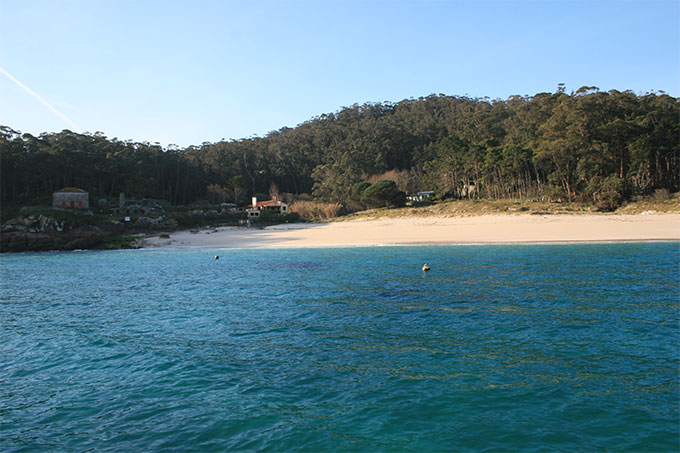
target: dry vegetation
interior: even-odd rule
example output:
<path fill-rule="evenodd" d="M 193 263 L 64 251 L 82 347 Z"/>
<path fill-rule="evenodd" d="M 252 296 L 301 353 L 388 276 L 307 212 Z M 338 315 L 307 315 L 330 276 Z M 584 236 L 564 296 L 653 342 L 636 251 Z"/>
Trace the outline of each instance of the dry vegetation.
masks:
<path fill-rule="evenodd" d="M 617 209 L 616 214 L 639 214 L 648 212 L 655 213 L 680 213 L 680 193 L 677 193 L 671 198 L 663 200 L 648 198 L 632 201 L 623 205 Z"/>
<path fill-rule="evenodd" d="M 659 193 L 648 197 L 638 197 L 634 200 L 625 203 L 614 212 L 600 212 L 592 203 L 560 203 L 525 200 L 466 200 L 444 201 L 425 206 L 390 209 L 382 208 L 369 210 L 343 215 L 343 206 L 337 203 L 327 203 L 305 199 L 291 200 L 291 211 L 299 214 L 302 219 L 310 221 L 338 221 L 354 219 L 398 218 L 411 217 L 460 217 L 482 215 L 505 214 L 551 215 L 568 214 L 576 215 L 591 214 L 601 215 L 659 213 L 680 213 L 680 193 L 670 194 Z"/>
<path fill-rule="evenodd" d="M 299 200 L 293 202 L 290 207 L 291 212 L 299 214 L 302 219 L 309 220 L 329 220 L 337 217 L 341 213 L 342 207 L 339 203 L 328 203 L 305 200 Z"/>
<path fill-rule="evenodd" d="M 397 209 L 375 209 L 355 213 L 338 219 L 367 219 L 401 217 L 454 217 L 501 214 L 513 214 L 546 215 L 569 214 L 575 215 L 584 214 L 610 215 L 621 214 L 664 213 L 680 213 L 680 197 L 676 193 L 675 196 L 665 200 L 650 198 L 641 199 L 624 204 L 614 212 L 599 212 L 592 204 L 582 203 L 556 203 L 520 200 L 501 200 L 497 201 L 481 200 L 468 200 L 444 201 L 429 206 L 415 207 L 408 207 Z"/>

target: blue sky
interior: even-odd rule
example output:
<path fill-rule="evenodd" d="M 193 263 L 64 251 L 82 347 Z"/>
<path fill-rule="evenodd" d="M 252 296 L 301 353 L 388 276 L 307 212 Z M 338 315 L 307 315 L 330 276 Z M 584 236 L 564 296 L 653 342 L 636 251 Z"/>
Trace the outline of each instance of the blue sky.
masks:
<path fill-rule="evenodd" d="M 655 89 L 680 96 L 680 1 L 372 1 L 84 0 L 0 0 L 0 123 L 24 132 L 101 131 L 108 137 L 183 146 L 260 135 L 285 127 L 293 127 L 317 115 L 333 112 L 354 103 L 394 101 L 437 93 L 506 99 L 512 95 L 532 95 L 539 92 L 554 92 L 561 81 L 569 92 L 585 85 L 644 93 Z"/>

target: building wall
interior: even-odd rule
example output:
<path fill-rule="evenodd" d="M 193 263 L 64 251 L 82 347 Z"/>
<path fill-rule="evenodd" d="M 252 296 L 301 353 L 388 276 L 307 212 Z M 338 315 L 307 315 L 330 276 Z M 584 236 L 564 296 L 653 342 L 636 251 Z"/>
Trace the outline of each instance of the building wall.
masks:
<path fill-rule="evenodd" d="M 86 192 L 57 192 L 53 194 L 53 207 L 71 208 L 82 209 L 89 209 L 89 194 Z"/>

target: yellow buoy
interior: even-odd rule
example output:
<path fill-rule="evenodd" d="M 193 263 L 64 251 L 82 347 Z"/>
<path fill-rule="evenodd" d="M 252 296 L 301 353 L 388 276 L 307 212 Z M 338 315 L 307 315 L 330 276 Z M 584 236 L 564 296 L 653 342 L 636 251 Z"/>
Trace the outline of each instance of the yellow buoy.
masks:
<path fill-rule="evenodd" d="M 430 267 L 426 264 L 424 264 L 422 268 L 422 271 L 426 272 L 430 270 Z"/>

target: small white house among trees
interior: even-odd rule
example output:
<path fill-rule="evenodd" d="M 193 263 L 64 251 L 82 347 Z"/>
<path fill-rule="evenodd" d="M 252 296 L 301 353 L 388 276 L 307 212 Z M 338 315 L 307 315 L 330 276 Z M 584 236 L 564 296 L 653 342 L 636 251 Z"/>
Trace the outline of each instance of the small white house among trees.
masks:
<path fill-rule="evenodd" d="M 435 192 L 431 191 L 421 191 L 414 195 L 409 196 L 408 199 L 415 202 L 421 202 L 429 199 L 433 197 Z"/>
<path fill-rule="evenodd" d="M 66 208 L 85 209 L 89 209 L 89 193 L 81 189 L 72 187 L 66 187 L 53 193 L 53 201 L 52 206 L 56 208 Z"/>

